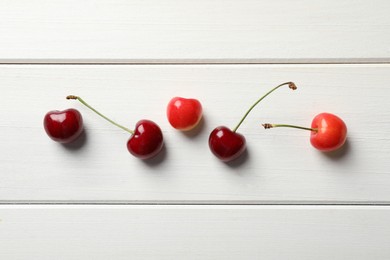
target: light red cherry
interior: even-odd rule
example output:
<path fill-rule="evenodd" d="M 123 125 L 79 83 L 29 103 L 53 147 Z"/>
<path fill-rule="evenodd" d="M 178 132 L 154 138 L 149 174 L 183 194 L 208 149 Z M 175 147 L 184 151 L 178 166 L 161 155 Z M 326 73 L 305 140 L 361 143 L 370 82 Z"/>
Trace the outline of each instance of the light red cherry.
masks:
<path fill-rule="evenodd" d="M 245 137 L 241 134 L 236 132 L 238 129 L 248 115 L 254 107 L 266 97 L 274 91 L 284 85 L 288 85 L 290 89 L 294 90 L 297 88 L 293 82 L 285 82 L 275 87 L 268 92 L 254 103 L 249 109 L 235 128 L 231 130 L 224 126 L 220 126 L 214 129 L 210 134 L 208 143 L 211 151 L 217 158 L 224 162 L 228 162 L 240 157 L 241 153 L 242 155 L 246 149 L 246 142 Z"/>
<path fill-rule="evenodd" d="M 281 127 L 288 127 L 302 129 L 311 131 L 310 138 L 310 142 L 313 147 L 321 151 L 325 152 L 329 152 L 334 151 L 340 148 L 345 144 L 347 137 L 347 127 L 344 121 L 339 117 L 333 114 L 329 113 L 321 113 L 316 115 L 312 121 L 311 127 L 304 127 L 292 125 L 280 124 L 262 124 L 266 129 L 270 128 Z"/>
<path fill-rule="evenodd" d="M 169 101 L 167 108 L 167 117 L 170 124 L 176 129 L 183 131 L 188 131 L 192 129 L 197 126 L 200 121 L 202 117 L 202 106 L 200 102 L 196 99 L 179 97 L 174 97 Z"/>
<path fill-rule="evenodd" d="M 347 127 L 343 120 L 337 116 L 333 114 L 327 113 L 322 113 L 315 116 L 312 122 L 311 128 L 316 130 L 311 131 L 310 143 L 318 150 L 327 152 L 336 150 L 343 146 L 346 141 L 347 135 Z"/>
<path fill-rule="evenodd" d="M 56 110 L 48 112 L 44 117 L 44 128 L 48 136 L 53 140 L 60 143 L 69 143 L 75 141 L 79 137 L 83 130 L 83 119 L 81 114 L 78 110 L 74 109 L 65 109 L 67 110 L 60 111 Z"/>
<path fill-rule="evenodd" d="M 137 122 L 134 130 L 125 127 L 113 121 L 107 117 L 102 114 L 92 107 L 81 98 L 77 96 L 69 95 L 66 99 L 73 99 L 77 100 L 84 105 L 106 120 L 118 127 L 126 131 L 131 134 L 131 135 L 127 142 L 127 148 L 130 153 L 134 156 L 140 159 L 147 159 L 151 158 L 155 156 L 162 150 L 163 146 L 163 135 L 161 130 L 159 126 L 153 121 L 144 119 Z"/>

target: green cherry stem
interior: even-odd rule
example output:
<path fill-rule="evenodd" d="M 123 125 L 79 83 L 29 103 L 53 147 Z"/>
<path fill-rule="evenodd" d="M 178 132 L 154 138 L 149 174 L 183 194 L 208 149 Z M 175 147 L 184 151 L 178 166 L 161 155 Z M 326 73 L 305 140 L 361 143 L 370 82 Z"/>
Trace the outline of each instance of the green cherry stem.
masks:
<path fill-rule="evenodd" d="M 101 117 L 103 118 L 114 125 L 130 133 L 130 134 L 134 134 L 134 131 L 127 128 L 115 122 L 99 112 L 82 99 L 81 97 L 73 95 L 70 95 L 66 97 L 66 99 L 70 99 L 77 100 L 84 105 Z"/>
<path fill-rule="evenodd" d="M 281 127 L 284 127 L 293 128 L 307 130 L 315 132 L 318 132 L 318 129 L 316 128 L 312 128 L 299 126 L 286 124 L 273 124 L 265 123 L 267 124 L 262 124 L 262 126 L 266 129 Z"/>
<path fill-rule="evenodd" d="M 245 114 L 242 118 L 238 124 L 238 125 L 231 131 L 236 132 L 243 122 L 248 115 L 258 103 L 259 103 L 266 97 L 274 91 L 281 87 L 285 85 L 288 85 L 289 88 L 293 90 L 295 90 L 297 89 L 296 85 L 292 82 L 285 82 L 275 87 L 268 92 L 254 103 Z"/>

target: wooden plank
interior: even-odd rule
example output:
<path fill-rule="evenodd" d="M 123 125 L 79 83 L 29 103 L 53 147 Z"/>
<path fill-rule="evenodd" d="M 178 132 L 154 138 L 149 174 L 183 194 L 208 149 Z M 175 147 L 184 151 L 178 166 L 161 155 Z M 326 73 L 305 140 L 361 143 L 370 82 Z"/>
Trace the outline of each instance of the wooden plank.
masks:
<path fill-rule="evenodd" d="M 161 1 L 157 0 L 131 1 L 116 0 L 112 1 L 42 0 L 30 1 L 26 0 L 18 1 L 5 0 L 0 2 L 0 62 L 5 63 L 57 62 L 64 63 L 81 62 L 85 63 L 114 62 L 145 63 L 189 63 L 268 63 L 347 62 L 390 62 L 390 18 L 388 14 L 390 2 L 386 0 L 331 0 L 313 1 L 309 0 L 287 1 L 281 0 L 265 1 L 243 0 L 212 0 L 183 1 L 175 0 Z"/>
<path fill-rule="evenodd" d="M 367 206 L 344 207 L 326 206 L 147 206 L 0 206 L 0 257 L 7 260 L 20 259 L 144 259 L 333 259 L 390 259 L 390 251 L 388 244 L 390 237 L 390 227 L 388 223 L 390 216 L 389 207 Z"/>
<path fill-rule="evenodd" d="M 390 65 L 261 65 L 241 66 L 237 65 L 211 66 L 197 65 L 169 66 L 149 65 L 105 66 L 99 65 L 53 66 L 2 65 L 0 69 L 0 79 L 3 97 L 0 106 L 1 151 L 0 164 L 0 198 L 2 202 L 97 202 L 102 201 L 140 203 L 360 203 L 390 203 L 389 140 L 387 134 L 390 128 L 389 101 Z M 146 118 L 153 120 L 162 127 L 165 138 L 165 151 L 152 161 L 144 162 L 132 157 L 126 149 L 128 134 L 103 120 L 77 102 L 65 100 L 67 94 L 80 95 L 103 113 L 132 128 L 139 119 Z M 238 131 L 247 137 L 248 153 L 233 164 L 221 163 L 210 153 L 207 142 L 209 134 L 216 126 L 223 125 L 234 127 L 247 109 L 256 99 L 275 85 L 290 80 L 297 82 L 298 90 L 294 92 L 285 87 L 266 99 L 250 115 Z M 345 120 L 349 128 L 348 142 L 340 152 L 324 155 L 310 146 L 308 132 L 291 129 L 264 130 L 259 123 L 270 122 L 309 125 L 315 114 L 326 111 L 336 113 Z M 49 110 L 76 107 L 84 116 L 87 135 L 73 146 L 65 146 L 52 142 L 45 134 L 42 124 L 44 114 Z M 205 121 L 197 131 L 187 135 L 174 130 L 166 120 L 165 108 L 169 100 L 176 95 L 198 98 L 204 106 Z"/>

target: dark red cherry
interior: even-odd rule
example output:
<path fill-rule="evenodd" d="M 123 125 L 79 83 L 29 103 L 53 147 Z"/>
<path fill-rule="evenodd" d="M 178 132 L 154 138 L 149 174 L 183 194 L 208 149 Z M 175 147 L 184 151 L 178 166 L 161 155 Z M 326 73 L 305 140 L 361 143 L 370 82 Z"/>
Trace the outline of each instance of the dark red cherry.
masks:
<path fill-rule="evenodd" d="M 234 132 L 228 128 L 223 126 L 219 126 L 212 131 L 209 137 L 209 145 L 210 149 L 214 155 L 222 161 L 226 162 L 234 160 L 238 157 L 245 151 L 246 147 L 246 141 L 244 136 L 238 133 Z"/>
<path fill-rule="evenodd" d="M 274 91 L 282 86 L 287 85 L 290 89 L 294 90 L 298 87 L 292 82 L 285 82 L 275 87 L 269 91 L 259 99 L 249 108 L 236 127 L 232 130 L 224 126 L 220 126 L 214 129 L 211 133 L 209 137 L 209 147 L 213 154 L 222 161 L 227 162 L 233 160 L 237 158 L 244 152 L 246 148 L 246 144 L 245 137 L 237 132 L 238 129 L 245 119 L 255 106 L 259 103 L 266 97 Z"/>
<path fill-rule="evenodd" d="M 83 130 L 83 120 L 81 115 L 79 111 L 75 109 L 69 109 L 62 111 L 54 110 L 56 111 L 51 111 L 46 114 L 44 118 L 44 128 L 48 136 L 53 140 L 57 142 L 64 143 L 69 143 L 73 141 L 79 137 Z"/>
<path fill-rule="evenodd" d="M 131 136 L 127 143 L 127 147 L 129 152 L 136 157 L 142 159 L 146 159 L 150 158 L 154 156 L 162 150 L 163 144 L 163 136 L 162 132 L 160 128 L 157 124 L 152 121 L 148 120 L 142 120 L 138 121 L 134 131 L 117 123 L 104 115 L 91 106 L 81 98 L 77 96 L 73 95 L 68 95 L 67 99 L 77 100 L 84 105 L 90 109 L 104 119 L 116 126 L 131 134 Z"/>
<path fill-rule="evenodd" d="M 154 156 L 160 152 L 163 146 L 163 136 L 162 132 L 160 128 L 157 124 L 152 121 L 148 120 L 140 120 L 136 125 L 134 133 L 130 138 L 127 143 L 127 147 L 129 152 L 136 157 L 143 159 L 148 159 Z"/>

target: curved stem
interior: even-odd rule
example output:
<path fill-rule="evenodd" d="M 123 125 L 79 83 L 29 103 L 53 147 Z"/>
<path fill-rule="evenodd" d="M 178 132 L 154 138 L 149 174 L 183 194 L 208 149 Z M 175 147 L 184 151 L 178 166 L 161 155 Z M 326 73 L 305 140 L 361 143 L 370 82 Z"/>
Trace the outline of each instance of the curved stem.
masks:
<path fill-rule="evenodd" d="M 296 85 L 292 82 L 285 82 L 275 87 L 268 92 L 254 103 L 245 114 L 238 124 L 238 125 L 231 131 L 236 132 L 245 119 L 248 115 L 259 102 L 260 102 L 266 97 L 274 91 L 282 86 L 287 85 L 288 85 L 290 89 L 294 90 L 297 89 Z"/>
<path fill-rule="evenodd" d="M 77 100 L 84 105 L 97 114 L 109 122 L 118 127 L 130 133 L 130 134 L 134 134 L 134 131 L 127 128 L 115 122 L 102 114 L 95 109 L 86 102 L 81 98 L 77 96 L 71 95 L 70 95 L 65 98 L 70 99 L 72 99 Z"/>
<path fill-rule="evenodd" d="M 312 128 L 299 126 L 286 124 L 273 124 L 265 123 L 267 124 L 262 124 L 262 126 L 266 129 L 281 127 L 284 127 L 293 128 L 307 130 L 315 132 L 318 132 L 318 129 L 316 128 Z"/>

